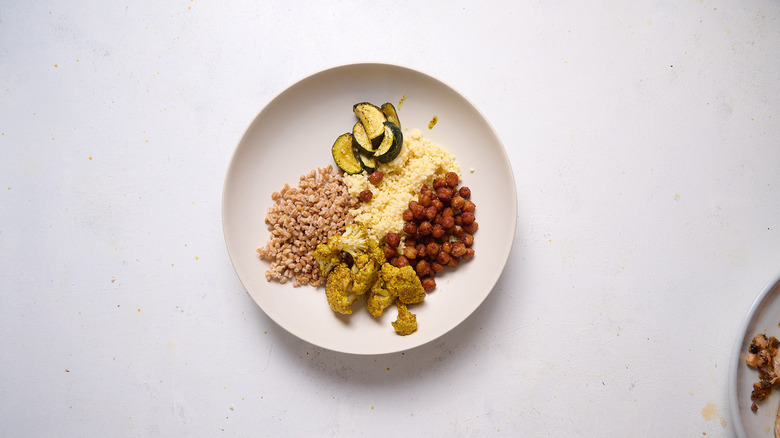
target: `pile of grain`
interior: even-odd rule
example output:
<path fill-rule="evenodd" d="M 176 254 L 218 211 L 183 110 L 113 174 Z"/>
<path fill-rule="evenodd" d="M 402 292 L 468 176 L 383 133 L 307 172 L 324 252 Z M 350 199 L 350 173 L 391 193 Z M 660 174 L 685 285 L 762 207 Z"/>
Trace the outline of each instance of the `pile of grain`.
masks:
<path fill-rule="evenodd" d="M 315 286 L 321 285 L 325 279 L 320 277 L 316 262 L 311 255 L 317 244 L 326 242 L 328 237 L 342 233 L 347 225 L 354 222 L 349 210 L 355 207 L 359 201 L 350 195 L 339 170 L 329 166 L 315 170 L 301 177 L 297 188 L 290 187 L 287 183 L 279 192 L 272 193 L 271 197 L 275 203 L 269 208 L 265 221 L 271 234 L 270 238 L 264 247 L 256 249 L 261 259 L 271 260 L 271 264 L 266 273 L 267 281 L 276 280 L 283 284 L 293 279 L 293 286 L 309 284 Z"/>
<path fill-rule="evenodd" d="M 349 188 L 350 195 L 357 196 L 364 190 L 370 190 L 373 196 L 369 202 L 362 203 L 350 211 L 356 222 L 364 223 L 372 237 L 381 241 L 388 232 L 399 232 L 404 224 L 402 214 L 408 207 L 408 202 L 417 197 L 423 184 L 430 185 L 436 177 L 444 177 L 446 173 L 451 171 L 461 175 L 460 167 L 455 158 L 440 145 L 434 144 L 424 137 L 419 129 L 413 129 L 404 135 L 403 147 L 398 157 L 389 163 L 379 163 L 377 170 L 383 172 L 383 178 L 377 187 L 370 183 L 365 172 L 354 175 L 345 175 L 344 181 Z"/>

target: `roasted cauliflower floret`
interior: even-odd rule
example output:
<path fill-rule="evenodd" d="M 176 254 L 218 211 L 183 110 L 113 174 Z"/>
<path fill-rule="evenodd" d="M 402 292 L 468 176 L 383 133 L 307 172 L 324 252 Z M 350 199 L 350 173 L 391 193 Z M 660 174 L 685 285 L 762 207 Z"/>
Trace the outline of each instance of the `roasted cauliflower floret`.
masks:
<path fill-rule="evenodd" d="M 396 267 L 388 263 L 382 265 L 380 275 L 386 288 L 396 294 L 400 302 L 404 304 L 414 304 L 422 302 L 426 295 L 425 291 L 418 276 L 412 267 L 407 265 L 401 268 Z"/>
<path fill-rule="evenodd" d="M 352 291 L 353 279 L 353 275 L 351 269 L 344 263 L 340 263 L 328 274 L 326 282 L 326 297 L 331 309 L 336 313 L 347 314 L 352 314 L 351 304 L 357 299 L 357 295 Z"/>
<path fill-rule="evenodd" d="M 367 254 L 361 252 L 356 255 L 353 260 L 352 270 L 353 278 L 353 284 L 352 289 L 354 294 L 361 296 L 368 292 L 378 278 L 378 266 L 373 258 Z"/>
<path fill-rule="evenodd" d="M 364 225 L 358 223 L 352 224 L 346 226 L 344 233 L 330 237 L 328 240 L 328 245 L 332 248 L 347 252 L 354 258 L 360 252 L 365 252 L 368 250 L 369 240 L 368 233 Z"/>
<path fill-rule="evenodd" d="M 397 302 L 398 315 L 396 321 L 391 323 L 395 330 L 400 335 L 408 335 L 417 330 L 417 324 L 416 315 L 410 312 L 405 304 Z"/>
<path fill-rule="evenodd" d="M 384 310 L 391 306 L 397 297 L 397 294 L 389 290 L 384 286 L 384 282 L 380 279 L 378 279 L 371 288 L 368 293 L 367 302 L 367 308 L 370 314 L 376 318 L 378 318 L 383 315 Z"/>
<path fill-rule="evenodd" d="M 313 254 L 314 259 L 317 261 L 320 273 L 320 277 L 327 277 L 331 270 L 340 263 L 340 251 L 326 244 L 318 244 Z"/>
<path fill-rule="evenodd" d="M 387 260 L 384 252 L 382 248 L 379 243 L 375 240 L 369 238 L 368 244 L 368 248 L 367 252 L 376 262 L 378 267 L 382 267 L 381 266 L 388 261 Z"/>

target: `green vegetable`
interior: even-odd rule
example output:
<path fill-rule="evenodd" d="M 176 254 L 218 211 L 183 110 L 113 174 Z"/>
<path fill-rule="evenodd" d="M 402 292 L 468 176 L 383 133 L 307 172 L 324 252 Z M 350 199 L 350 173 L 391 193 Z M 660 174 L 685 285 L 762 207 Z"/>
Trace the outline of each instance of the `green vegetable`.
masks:
<path fill-rule="evenodd" d="M 374 154 L 375 158 L 382 163 L 386 163 L 391 161 L 397 157 L 401 150 L 403 142 L 403 134 L 398 126 L 391 122 L 384 122 L 384 136 L 382 142 Z"/>
<path fill-rule="evenodd" d="M 353 137 L 351 133 L 346 133 L 339 136 L 334 143 L 332 147 L 332 155 L 338 167 L 348 174 L 356 174 L 362 172 L 363 168 L 356 155 L 353 145 Z"/>
<path fill-rule="evenodd" d="M 390 102 L 385 102 L 387 103 L 382 104 L 380 108 L 383 113 L 388 121 L 395 124 L 400 130 L 401 124 L 395 108 Z"/>
<path fill-rule="evenodd" d="M 353 110 L 356 115 L 362 124 L 367 134 L 369 139 L 373 140 L 379 137 L 385 132 L 383 124 L 387 120 L 384 114 L 379 107 L 367 102 L 362 102 L 357 104 L 353 105 Z"/>
<path fill-rule="evenodd" d="M 357 156 L 360 162 L 363 169 L 369 174 L 373 173 L 376 169 L 377 164 L 376 163 L 376 159 L 372 156 L 361 153 L 358 152 Z"/>
<path fill-rule="evenodd" d="M 371 140 L 368 136 L 363 126 L 362 122 L 358 121 L 353 127 L 352 136 L 353 134 L 353 145 L 361 152 L 367 154 L 373 155 L 376 149 Z"/>

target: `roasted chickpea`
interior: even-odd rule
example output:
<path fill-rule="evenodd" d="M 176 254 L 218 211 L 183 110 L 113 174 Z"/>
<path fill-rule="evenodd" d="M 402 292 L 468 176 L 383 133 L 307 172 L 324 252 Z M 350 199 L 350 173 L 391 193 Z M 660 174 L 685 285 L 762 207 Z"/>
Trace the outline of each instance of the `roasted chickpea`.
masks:
<path fill-rule="evenodd" d="M 409 265 L 409 261 L 405 256 L 401 255 L 402 256 L 398 256 L 395 260 L 396 260 L 395 266 L 400 268 Z"/>
<path fill-rule="evenodd" d="M 400 237 L 397 233 L 393 232 L 390 232 L 386 234 L 385 238 L 385 242 L 391 247 L 396 248 L 400 243 Z"/>
<path fill-rule="evenodd" d="M 435 224 L 432 231 L 431 235 L 436 239 L 439 239 L 443 237 L 445 233 L 445 230 L 442 224 Z"/>
<path fill-rule="evenodd" d="M 393 258 L 397 256 L 397 252 L 396 248 L 387 245 L 383 247 L 383 251 L 385 256 L 388 260 Z"/>
<path fill-rule="evenodd" d="M 369 190 L 362 190 L 359 195 L 359 199 L 363 202 L 368 202 L 372 199 L 373 195 L 373 193 Z"/>
<path fill-rule="evenodd" d="M 452 199 L 453 191 L 451 188 L 445 186 L 437 189 L 436 188 L 436 193 L 437 197 L 441 202 L 445 203 L 449 203 Z"/>
<path fill-rule="evenodd" d="M 425 194 L 421 193 L 418 198 L 418 203 L 424 207 L 427 208 L 430 206 L 432 201 L 430 196 Z"/>
<path fill-rule="evenodd" d="M 460 236 L 460 240 L 468 247 L 472 246 L 474 241 L 474 237 L 470 234 L 465 232 Z"/>
<path fill-rule="evenodd" d="M 466 251 L 466 247 L 464 243 L 456 241 L 452 245 L 452 249 L 450 253 L 452 256 L 459 257 L 463 255 Z"/>
<path fill-rule="evenodd" d="M 426 208 L 419 204 L 416 204 L 414 208 L 412 210 L 413 215 L 415 220 L 421 220 L 425 218 L 425 214 Z"/>
<path fill-rule="evenodd" d="M 457 238 L 460 238 L 464 231 L 464 229 L 461 225 L 457 225 L 457 224 L 453 227 L 453 231 L 450 233 Z"/>
<path fill-rule="evenodd" d="M 434 190 L 438 190 L 438 189 L 446 186 L 446 183 L 444 179 L 442 178 L 435 178 L 433 182 L 433 188 Z"/>
<path fill-rule="evenodd" d="M 415 247 L 418 257 L 421 258 L 425 257 L 426 253 L 426 248 L 425 244 L 421 243 L 420 243 Z"/>
<path fill-rule="evenodd" d="M 410 235 L 414 235 L 417 231 L 417 225 L 413 222 L 406 222 L 403 227 L 403 231 L 406 233 Z"/>
<path fill-rule="evenodd" d="M 417 251 L 414 247 L 406 246 L 403 250 L 403 256 L 407 259 L 415 259 L 418 255 Z"/>
<path fill-rule="evenodd" d="M 370 183 L 376 186 L 380 183 L 383 177 L 383 173 L 380 171 L 374 171 L 368 178 Z"/>
<path fill-rule="evenodd" d="M 462 225 L 468 225 L 474 222 L 475 220 L 475 216 L 473 212 L 463 212 L 460 216 L 462 219 Z"/>
<path fill-rule="evenodd" d="M 460 209 L 464 212 L 474 212 L 476 207 L 474 203 L 471 201 L 466 201 L 462 209 Z"/>
<path fill-rule="evenodd" d="M 464 186 L 459 189 L 459 193 L 461 197 L 468 199 L 471 197 L 471 191 L 469 187 Z"/>
<path fill-rule="evenodd" d="M 449 254 L 451 252 L 452 248 L 452 243 L 448 241 L 441 244 L 441 251 Z"/>
<path fill-rule="evenodd" d="M 417 241 L 412 237 L 407 237 L 405 240 L 405 246 L 412 247 L 414 247 L 413 248 L 417 246 Z"/>
<path fill-rule="evenodd" d="M 441 224 L 444 229 L 448 230 L 454 227 L 455 225 L 455 221 L 454 217 L 450 216 L 447 216 L 443 217 L 442 222 Z"/>
<path fill-rule="evenodd" d="M 419 277 L 423 277 L 428 275 L 431 274 L 431 269 L 430 265 L 426 260 L 422 259 L 417 263 L 416 267 L 416 271 Z"/>
<path fill-rule="evenodd" d="M 466 252 L 463 254 L 462 258 L 464 259 L 468 259 L 473 257 L 475 253 L 474 249 L 472 248 L 466 248 Z"/>
<path fill-rule="evenodd" d="M 433 206 L 430 206 L 426 209 L 425 216 L 428 220 L 433 220 L 436 216 L 438 214 L 438 210 Z"/>
<path fill-rule="evenodd" d="M 402 213 L 403 220 L 408 222 L 414 220 L 414 217 L 412 212 L 409 208 Z"/>
<path fill-rule="evenodd" d="M 446 266 L 454 268 L 454 267 L 458 266 L 460 259 L 459 257 L 451 257 L 449 261 Z"/>
<path fill-rule="evenodd" d="M 421 283 L 425 291 L 429 291 L 435 288 L 436 287 L 436 283 L 433 277 L 426 277 L 421 280 Z"/>
<path fill-rule="evenodd" d="M 455 195 L 452 199 L 450 205 L 455 209 L 462 209 L 465 204 L 466 200 L 462 197 L 459 195 Z"/>
<path fill-rule="evenodd" d="M 433 229 L 433 225 L 428 221 L 424 221 L 419 225 L 418 230 L 419 234 L 423 236 L 429 235 L 432 231 Z"/>
<path fill-rule="evenodd" d="M 439 253 L 440 249 L 440 245 L 435 242 L 431 242 L 426 245 L 426 254 L 430 256 L 434 256 Z"/>
<path fill-rule="evenodd" d="M 441 251 L 437 254 L 436 259 L 436 261 L 442 265 L 446 265 L 449 261 L 451 257 L 447 252 Z"/>
<path fill-rule="evenodd" d="M 470 234 L 474 234 L 477 231 L 478 227 L 478 223 L 475 221 L 463 227 L 464 231 Z"/>
<path fill-rule="evenodd" d="M 443 217 L 453 217 L 455 212 L 454 212 L 453 208 L 448 206 L 443 209 L 442 212 Z"/>
<path fill-rule="evenodd" d="M 431 263 L 431 268 L 433 272 L 439 272 L 445 268 L 445 265 L 438 262 L 439 261 L 435 261 Z"/>
<path fill-rule="evenodd" d="M 444 204 L 437 198 L 432 200 L 432 204 L 435 208 L 436 206 L 437 211 L 441 212 L 444 208 Z"/>
<path fill-rule="evenodd" d="M 445 176 L 445 181 L 448 186 L 453 189 L 456 187 L 459 181 L 459 176 L 454 172 L 448 172 Z"/>

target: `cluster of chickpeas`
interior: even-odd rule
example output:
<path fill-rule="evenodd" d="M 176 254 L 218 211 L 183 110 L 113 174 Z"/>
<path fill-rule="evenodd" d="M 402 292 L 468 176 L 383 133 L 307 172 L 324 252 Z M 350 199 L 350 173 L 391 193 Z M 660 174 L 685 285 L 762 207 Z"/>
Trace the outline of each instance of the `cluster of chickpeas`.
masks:
<path fill-rule="evenodd" d="M 398 267 L 411 265 L 417 273 L 425 290 L 429 291 L 436 286 L 434 275 L 446 267 L 456 267 L 462 259 L 468 259 L 474 257 L 474 235 L 478 227 L 474 214 L 476 206 L 471 200 L 471 190 L 465 186 L 458 188 L 459 177 L 455 172 L 449 172 L 442 178 L 435 178 L 432 187 L 423 186 L 417 200 L 412 200 L 403 214 L 404 223 L 403 232 L 405 239 L 401 247 L 401 234 L 390 232 L 385 237 L 384 252 L 390 263 Z"/>

